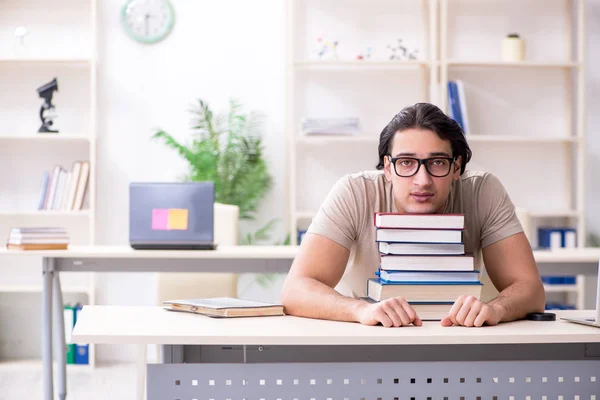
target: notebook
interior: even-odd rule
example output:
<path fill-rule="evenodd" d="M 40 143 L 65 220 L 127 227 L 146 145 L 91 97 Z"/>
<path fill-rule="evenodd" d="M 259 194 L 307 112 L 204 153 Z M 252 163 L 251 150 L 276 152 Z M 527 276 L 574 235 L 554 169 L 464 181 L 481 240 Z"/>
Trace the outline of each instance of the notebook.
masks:
<path fill-rule="evenodd" d="M 172 311 L 177 311 L 194 313 L 214 317 L 228 318 L 235 317 L 275 316 L 284 315 L 283 305 L 235 298 L 222 297 L 221 298 L 182 299 L 165 301 L 162 303 L 168 306 L 167 310 Z"/>

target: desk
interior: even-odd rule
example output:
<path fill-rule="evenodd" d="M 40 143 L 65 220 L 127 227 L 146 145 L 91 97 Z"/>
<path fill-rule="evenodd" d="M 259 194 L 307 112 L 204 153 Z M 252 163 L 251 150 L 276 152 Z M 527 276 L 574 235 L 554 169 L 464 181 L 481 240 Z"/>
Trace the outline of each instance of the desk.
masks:
<path fill-rule="evenodd" d="M 600 329 L 560 321 L 552 322 L 518 321 L 485 328 L 441 327 L 439 322 L 427 322 L 421 327 L 386 328 L 286 316 L 261 318 L 215 319 L 193 314 L 170 312 L 158 307 L 104 306 L 85 306 L 73 332 L 73 341 L 81 343 L 134 344 L 165 344 L 163 363 L 147 365 L 147 400 L 170 399 L 392 399 L 525 399 L 555 398 L 560 394 L 566 399 L 590 399 L 600 395 Z M 557 316 L 592 315 L 592 311 L 560 311 Z"/>
<path fill-rule="evenodd" d="M 296 254 L 296 246 L 220 246 L 217 250 L 205 251 L 145 250 L 134 250 L 127 246 L 97 246 L 77 247 L 73 246 L 68 250 L 38 251 L 11 251 L 4 249 L 0 250 L 0 256 L 42 257 L 43 292 L 42 299 L 42 357 L 45 400 L 51 400 L 53 395 L 52 348 L 53 324 L 53 311 L 55 324 L 58 385 L 58 392 L 61 400 L 66 399 L 66 363 L 64 327 L 63 303 L 59 277 L 59 272 L 64 271 L 89 272 L 233 272 L 237 273 L 250 272 L 260 273 L 277 272 L 287 272 Z"/>
<path fill-rule="evenodd" d="M 52 314 L 54 309 L 55 329 L 57 340 L 57 362 L 59 396 L 64 399 L 66 395 L 66 363 L 64 351 L 64 330 L 62 294 L 58 277 L 60 271 L 93 272 L 231 272 L 235 273 L 254 272 L 258 273 L 279 272 L 287 272 L 298 250 L 296 246 L 223 246 L 213 251 L 134 250 L 127 246 L 88 246 L 80 247 L 72 246 L 67 250 L 41 251 L 10 251 L 0 248 L 0 256 L 31 257 L 42 257 L 43 292 L 42 301 L 42 349 L 43 373 L 45 400 L 52 400 L 53 386 L 52 359 Z M 587 249 L 564 249 L 549 251 L 535 251 L 534 255 L 540 267 L 552 274 L 572 274 L 597 275 L 597 262 L 600 258 L 600 247 Z"/>

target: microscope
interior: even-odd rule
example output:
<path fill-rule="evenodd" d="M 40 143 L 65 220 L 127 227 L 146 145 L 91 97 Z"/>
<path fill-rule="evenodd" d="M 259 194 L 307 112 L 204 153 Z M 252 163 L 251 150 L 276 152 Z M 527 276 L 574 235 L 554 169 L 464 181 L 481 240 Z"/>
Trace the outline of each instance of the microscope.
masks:
<path fill-rule="evenodd" d="M 53 80 L 45 84 L 37 89 L 39 96 L 45 100 L 41 107 L 40 112 L 40 117 L 42 124 L 38 131 L 38 132 L 43 133 L 58 133 L 58 130 L 51 130 L 50 128 L 53 124 L 53 119 L 57 116 L 54 114 L 55 108 L 52 102 L 53 91 L 58 91 L 57 79 L 55 77 Z"/>

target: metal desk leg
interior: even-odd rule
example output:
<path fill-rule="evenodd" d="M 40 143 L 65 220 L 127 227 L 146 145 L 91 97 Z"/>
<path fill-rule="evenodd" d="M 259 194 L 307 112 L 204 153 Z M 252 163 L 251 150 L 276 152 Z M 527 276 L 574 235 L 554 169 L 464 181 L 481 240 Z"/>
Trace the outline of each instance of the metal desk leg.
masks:
<path fill-rule="evenodd" d="M 137 345 L 137 358 L 136 362 L 137 366 L 137 400 L 146 400 L 146 380 L 147 358 L 147 347 L 144 343 L 144 345 Z"/>
<path fill-rule="evenodd" d="M 57 385 L 58 385 L 57 389 L 60 400 L 65 400 L 67 392 L 66 378 L 66 350 L 65 335 L 64 312 L 64 307 L 60 282 L 59 271 L 54 271 L 53 284 L 53 301 L 54 317 L 56 341 L 56 348 L 57 374 L 58 378 Z M 53 264 L 53 260 L 49 261 Z"/>
<path fill-rule="evenodd" d="M 53 400 L 53 387 L 52 332 L 52 300 L 53 278 L 54 272 L 49 258 L 43 258 L 43 278 L 42 309 L 42 357 L 43 373 L 44 395 L 44 400 Z"/>

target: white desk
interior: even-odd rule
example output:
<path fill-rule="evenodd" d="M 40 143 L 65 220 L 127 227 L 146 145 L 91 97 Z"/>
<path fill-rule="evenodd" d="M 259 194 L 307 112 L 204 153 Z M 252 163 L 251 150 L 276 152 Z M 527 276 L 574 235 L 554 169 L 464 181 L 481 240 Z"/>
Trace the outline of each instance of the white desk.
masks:
<path fill-rule="evenodd" d="M 223 246 L 213 251 L 134 250 L 127 246 L 91 246 L 81 247 L 71 246 L 69 250 L 39 251 L 10 251 L 0 248 L 0 256 L 29 257 L 43 257 L 42 352 L 44 374 L 45 400 L 51 400 L 53 391 L 52 362 L 52 314 L 54 309 L 55 327 L 59 351 L 56 352 L 58 368 L 58 384 L 61 400 L 66 397 L 66 363 L 64 351 L 64 330 L 62 294 L 58 277 L 60 271 L 93 272 L 232 272 L 236 273 L 251 272 L 261 273 L 274 272 L 287 272 L 298 250 L 296 246 Z M 548 273 L 567 275 L 581 274 L 595 276 L 597 272 L 597 264 L 600 257 L 600 248 L 546 251 L 535 251 L 534 255 L 540 267 Z"/>
<path fill-rule="evenodd" d="M 66 364 L 63 305 L 59 276 L 60 271 L 95 272 L 251 272 L 261 273 L 288 271 L 295 256 L 297 249 L 293 246 L 222 246 L 212 251 L 134 250 L 127 246 L 99 246 L 77 247 L 73 246 L 68 250 L 38 251 L 17 251 L 1 249 L 0 256 L 29 257 L 43 257 L 42 332 L 42 357 L 45 400 L 51 400 L 53 396 L 52 343 L 53 328 L 52 317 L 54 310 L 54 316 L 57 352 L 58 392 L 61 400 L 66 399 Z"/>
<path fill-rule="evenodd" d="M 516 399 L 563 396 L 569 398 L 589 399 L 600 394 L 600 329 L 560 321 L 552 322 L 518 321 L 485 328 L 441 327 L 438 322 L 427 322 L 421 327 L 386 328 L 286 316 L 278 317 L 234 319 L 213 319 L 193 314 L 169 312 L 159 307 L 85 306 L 73 332 L 73 340 L 78 343 L 137 344 L 166 344 L 164 363 L 147 365 L 147 399 L 312 399 L 389 399 L 464 398 L 507 399 L 512 395 Z M 591 311 L 562 311 L 557 315 L 592 315 Z"/>

